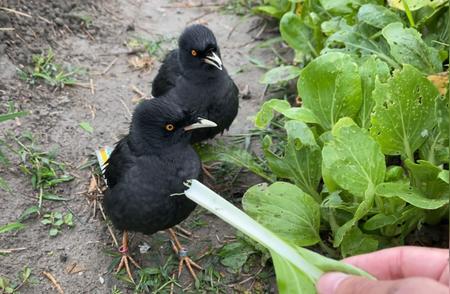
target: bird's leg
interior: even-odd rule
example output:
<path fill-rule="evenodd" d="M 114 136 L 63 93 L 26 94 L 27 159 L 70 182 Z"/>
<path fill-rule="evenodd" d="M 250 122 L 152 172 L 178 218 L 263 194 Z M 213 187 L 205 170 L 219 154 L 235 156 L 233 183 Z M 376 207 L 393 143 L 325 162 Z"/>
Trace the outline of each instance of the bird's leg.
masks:
<path fill-rule="evenodd" d="M 188 252 L 186 248 L 181 245 L 173 229 L 168 229 L 168 232 L 172 240 L 172 248 L 178 256 L 180 260 L 179 262 L 178 271 L 178 277 L 180 276 L 183 268 L 183 263 L 187 267 L 190 273 L 193 277 L 197 281 L 197 277 L 193 269 L 193 267 L 197 269 L 198 270 L 202 270 L 203 268 L 193 261 L 187 254 Z"/>
<path fill-rule="evenodd" d="M 131 272 L 128 260 L 138 268 L 141 268 L 138 264 L 128 253 L 128 232 L 124 230 L 123 235 L 122 244 L 119 248 L 119 251 L 122 255 L 119 265 L 116 271 L 117 274 L 124 266 L 125 268 L 127 273 L 132 282 L 135 283 L 133 278 Z"/>
<path fill-rule="evenodd" d="M 205 175 L 212 180 L 215 181 L 215 177 L 210 173 L 208 169 L 212 168 L 211 167 L 206 165 L 202 163 L 202 170 Z"/>
<path fill-rule="evenodd" d="M 192 232 L 189 231 L 185 229 L 179 225 L 176 225 L 175 228 L 182 233 L 188 237 L 192 236 Z"/>

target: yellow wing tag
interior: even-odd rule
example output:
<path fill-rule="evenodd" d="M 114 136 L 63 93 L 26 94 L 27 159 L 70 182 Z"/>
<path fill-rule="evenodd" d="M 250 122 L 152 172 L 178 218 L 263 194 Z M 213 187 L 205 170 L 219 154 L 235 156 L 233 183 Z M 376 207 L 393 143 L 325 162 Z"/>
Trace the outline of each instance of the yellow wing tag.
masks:
<path fill-rule="evenodd" d="M 110 155 L 113 150 L 114 149 L 108 146 L 105 146 L 96 151 L 96 153 L 97 159 L 102 172 L 103 173 L 107 164 L 107 160 L 109 159 Z"/>

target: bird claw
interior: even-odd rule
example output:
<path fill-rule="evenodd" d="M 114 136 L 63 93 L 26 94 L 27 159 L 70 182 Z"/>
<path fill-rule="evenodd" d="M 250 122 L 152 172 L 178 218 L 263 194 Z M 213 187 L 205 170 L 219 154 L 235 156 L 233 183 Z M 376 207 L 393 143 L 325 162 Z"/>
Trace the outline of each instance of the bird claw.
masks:
<path fill-rule="evenodd" d="M 183 269 L 183 264 L 185 264 L 193 278 L 196 280 L 198 280 L 198 279 L 193 268 L 193 267 L 197 269 L 198 270 L 203 270 L 203 268 L 196 263 L 189 257 L 186 255 L 187 256 L 183 256 L 179 255 L 180 261 L 179 260 L 178 271 L 178 276 L 179 278 L 181 274 Z"/>
<path fill-rule="evenodd" d="M 183 265 L 185 265 L 188 269 L 190 273 L 195 280 L 199 280 L 198 279 L 193 268 L 195 268 L 198 270 L 203 270 L 203 268 L 192 260 L 188 255 L 188 250 L 180 244 L 173 230 L 169 228 L 169 233 L 172 238 L 171 242 L 172 246 L 172 248 L 179 258 L 180 259 L 178 267 L 178 276 L 179 278 L 183 269 Z"/>
<path fill-rule="evenodd" d="M 137 262 L 129 255 L 125 252 L 128 252 L 122 248 L 124 247 L 120 247 L 119 250 L 122 254 L 122 256 L 119 264 L 116 270 L 116 273 L 120 272 L 121 269 L 125 267 L 127 274 L 131 281 L 135 284 L 135 282 L 132 276 L 132 274 L 130 268 L 129 261 L 135 266 L 140 269 L 141 268 Z"/>

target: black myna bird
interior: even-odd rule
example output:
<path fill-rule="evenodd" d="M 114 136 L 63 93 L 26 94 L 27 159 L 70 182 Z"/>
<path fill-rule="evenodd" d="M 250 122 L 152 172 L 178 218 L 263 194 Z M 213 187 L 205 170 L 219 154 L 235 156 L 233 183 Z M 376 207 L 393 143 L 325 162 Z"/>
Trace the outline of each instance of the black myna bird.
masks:
<path fill-rule="evenodd" d="M 207 129 L 193 131 L 191 142 L 196 143 L 211 138 L 228 129 L 237 115 L 239 103 L 238 98 L 239 90 L 227 72 L 222 63 L 220 51 L 215 37 L 211 30 L 202 25 L 191 25 L 184 30 L 178 41 L 179 48 L 172 51 L 167 55 L 152 85 L 152 93 L 153 97 L 159 97 L 170 91 L 175 91 L 180 104 L 189 109 L 197 111 L 199 115 L 215 122 L 218 127 Z"/>
<path fill-rule="evenodd" d="M 173 227 L 188 217 L 197 205 L 183 195 L 171 197 L 172 194 L 182 193 L 185 189 L 183 182 L 189 179 L 198 179 L 201 175 L 201 164 L 198 156 L 189 143 L 192 130 L 217 126 L 216 124 L 184 110 L 169 97 L 165 99 L 157 99 L 147 100 L 138 105 L 134 112 L 129 133 L 117 143 L 107 163 L 104 173 L 108 188 L 105 193 L 104 198 L 105 209 L 114 226 L 118 229 L 123 231 L 123 241 L 120 251 L 123 255 L 117 271 L 124 267 L 132 280 L 128 260 L 138 267 L 136 262 L 127 254 L 128 248 L 128 231 L 141 232 L 145 234 L 150 234 Z M 184 262 L 195 278 L 192 265 L 199 268 L 189 257 L 180 255 L 179 274 Z M 175 239 L 174 249 L 177 253 L 184 251 L 172 231 L 171 236 Z"/>

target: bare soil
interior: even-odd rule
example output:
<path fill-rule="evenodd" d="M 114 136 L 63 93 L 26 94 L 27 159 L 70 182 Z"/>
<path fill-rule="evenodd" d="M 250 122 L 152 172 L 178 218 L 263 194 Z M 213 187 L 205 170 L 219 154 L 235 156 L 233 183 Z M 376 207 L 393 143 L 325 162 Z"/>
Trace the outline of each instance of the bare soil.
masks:
<path fill-rule="evenodd" d="M 262 71 L 249 62 L 249 51 L 260 42 L 253 38 L 258 34 L 260 20 L 254 17 L 242 17 L 224 13 L 221 2 L 164 1 L 160 0 L 136 1 L 121 0 L 109 1 L 39 1 L 1 0 L 0 6 L 22 13 L 0 10 L 0 27 L 15 29 L 0 32 L 0 94 L 1 112 L 5 112 L 11 100 L 16 109 L 30 111 L 29 115 L 12 123 L 2 124 L 2 131 L 17 134 L 30 130 L 43 150 L 58 150 L 58 160 L 65 163 L 69 173 L 75 176 L 75 180 L 58 186 L 56 193 L 68 200 L 63 202 L 44 201 L 42 212 L 52 211 L 73 212 L 75 226 L 71 229 L 63 228 L 58 236 L 50 238 L 47 227 L 40 223 L 40 218 L 34 217 L 24 222 L 27 227 L 19 232 L 0 234 L 0 249 L 25 248 L 10 254 L 0 255 L 0 276 L 17 281 L 17 275 L 26 265 L 32 269 L 32 281 L 20 288 L 20 293 L 56 293 L 54 286 L 41 272 L 49 272 L 56 278 L 65 293 L 110 293 L 114 286 L 126 293 L 135 287 L 117 279 L 110 269 L 115 258 L 107 252 L 117 252 L 101 214 L 87 195 L 92 169 L 80 169 L 100 146 L 113 145 L 126 130 L 137 98 L 142 98 L 133 88 L 146 95 L 150 94 L 151 82 L 160 65 L 157 57 L 148 70 L 138 70 L 130 66 L 130 59 L 136 57 L 124 44 L 132 38 L 144 38 L 150 40 L 163 40 L 162 47 L 156 54 L 159 58 L 164 55 L 164 50 L 174 48 L 176 38 L 185 26 L 194 22 L 206 23 L 215 33 L 220 45 L 225 65 L 246 97 L 240 101 L 239 114 L 230 131 L 235 134 L 244 132 L 253 126 L 248 117 L 254 115 L 263 99 L 264 86 L 257 83 Z M 214 267 L 221 275 L 213 280 L 222 293 L 254 288 L 263 293 L 273 291 L 273 274 L 269 272 L 266 281 L 251 279 L 233 288 L 227 286 L 245 280 L 262 266 L 251 267 L 238 274 L 229 273 L 218 261 L 216 251 L 236 232 L 217 218 L 198 209 L 183 225 L 195 232 L 191 240 L 181 239 L 195 259 L 205 254 L 199 261 L 205 268 Z M 56 58 L 56 62 L 81 68 L 86 72 L 79 77 L 80 85 L 57 90 L 42 83 L 30 85 L 18 78 L 17 68 L 30 68 L 33 54 L 47 53 L 48 48 L 52 48 Z M 37 205 L 36 192 L 32 188 L 30 179 L 17 168 L 19 161 L 15 155 L 9 154 L 11 164 L 7 167 L 0 166 L 1 175 L 13 189 L 10 194 L 0 190 L 0 225 L 15 221 L 27 207 Z M 162 232 L 151 236 L 135 234 L 131 242 L 131 252 L 142 266 L 162 267 L 169 260 L 174 268 L 177 260 L 170 247 L 168 236 Z M 185 271 L 179 283 L 186 291 L 195 293 L 216 291 L 201 286 L 197 290 Z M 251 53 L 259 59 L 270 64 L 273 55 L 267 50 L 262 49 Z M 94 130 L 92 135 L 78 126 L 81 121 L 89 122 Z M 147 253 L 141 254 L 138 247 L 146 242 L 152 247 Z M 78 273 L 68 273 L 75 263 Z M 159 290 L 163 293 L 169 292 L 170 285 Z M 180 292 L 181 288 L 177 286 L 174 292 Z M 120 232 L 114 232 L 119 239 Z"/>

